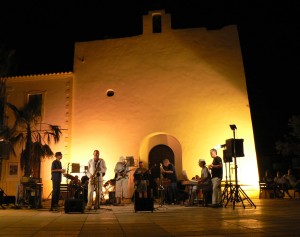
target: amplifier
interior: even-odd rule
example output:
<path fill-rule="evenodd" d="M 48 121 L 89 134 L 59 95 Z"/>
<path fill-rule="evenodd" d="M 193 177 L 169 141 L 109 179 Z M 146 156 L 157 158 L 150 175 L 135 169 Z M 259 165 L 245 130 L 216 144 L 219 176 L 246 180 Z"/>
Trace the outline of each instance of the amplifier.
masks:
<path fill-rule="evenodd" d="M 84 200 L 82 199 L 66 199 L 64 203 L 64 207 L 65 213 L 84 213 L 85 203 L 84 205 Z"/>

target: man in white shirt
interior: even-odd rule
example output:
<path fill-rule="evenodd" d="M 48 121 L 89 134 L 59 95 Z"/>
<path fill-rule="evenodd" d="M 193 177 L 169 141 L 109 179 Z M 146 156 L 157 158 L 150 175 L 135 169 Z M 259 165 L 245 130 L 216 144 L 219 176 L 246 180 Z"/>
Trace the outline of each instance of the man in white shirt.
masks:
<path fill-rule="evenodd" d="M 93 154 L 94 158 L 90 159 L 88 163 L 87 175 L 89 179 L 88 188 L 88 198 L 87 209 L 92 209 L 93 203 L 93 196 L 95 189 L 96 191 L 96 197 L 94 205 L 94 209 L 99 209 L 100 207 L 101 195 L 103 184 L 103 178 L 106 172 L 107 168 L 104 159 L 100 158 L 100 154 L 99 150 L 94 150 Z"/>

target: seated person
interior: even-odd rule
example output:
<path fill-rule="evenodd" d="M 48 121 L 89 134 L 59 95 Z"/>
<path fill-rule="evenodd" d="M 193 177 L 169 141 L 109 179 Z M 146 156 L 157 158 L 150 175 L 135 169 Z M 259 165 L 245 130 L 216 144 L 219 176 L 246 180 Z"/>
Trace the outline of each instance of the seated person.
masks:
<path fill-rule="evenodd" d="M 274 179 L 275 188 L 274 192 L 277 198 L 282 198 L 284 197 L 284 193 L 288 193 L 286 194 L 291 198 L 292 198 L 288 192 L 288 185 L 289 185 L 287 181 L 283 176 L 281 171 L 277 171 L 277 174 L 275 178 Z"/>
<path fill-rule="evenodd" d="M 274 178 L 271 172 L 267 169 L 265 170 L 265 174 L 263 178 L 262 179 L 262 183 L 265 183 L 261 185 L 260 188 L 266 190 L 269 194 L 270 197 L 273 198 L 275 194 L 275 190 L 276 186 L 274 182 Z"/>
<path fill-rule="evenodd" d="M 81 185 L 81 181 L 78 176 L 79 175 L 75 175 L 73 179 L 69 182 L 70 198 L 73 198 L 78 199 L 80 197 Z"/>
<path fill-rule="evenodd" d="M 198 189 L 201 189 L 203 194 L 203 204 L 206 205 L 211 202 L 212 196 L 212 186 L 211 175 L 206 165 L 206 164 L 205 160 L 200 159 L 198 163 L 198 164 L 201 168 L 201 175 L 199 179 L 198 180 Z"/>
<path fill-rule="evenodd" d="M 288 188 L 293 189 L 300 190 L 300 180 L 296 180 L 298 179 L 293 175 L 292 169 L 288 169 L 288 173 L 283 176 L 286 180 L 288 183 Z"/>
<path fill-rule="evenodd" d="M 270 171 L 268 169 L 266 170 L 265 171 L 265 175 L 262 180 L 262 181 L 267 184 L 267 186 L 273 187 L 274 183 L 274 178 Z"/>

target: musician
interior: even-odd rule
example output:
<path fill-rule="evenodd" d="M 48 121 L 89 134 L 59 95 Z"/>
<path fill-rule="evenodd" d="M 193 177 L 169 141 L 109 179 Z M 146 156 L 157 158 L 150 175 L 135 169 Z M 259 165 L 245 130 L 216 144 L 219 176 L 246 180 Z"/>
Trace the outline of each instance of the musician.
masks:
<path fill-rule="evenodd" d="M 211 201 L 212 183 L 211 178 L 211 173 L 210 173 L 208 168 L 206 165 L 206 161 L 202 159 L 199 159 L 198 164 L 201 169 L 201 177 L 199 177 L 198 182 L 198 190 L 201 189 L 203 194 L 203 201 L 205 206 L 206 206 L 209 204 L 207 203 Z"/>
<path fill-rule="evenodd" d="M 217 154 L 217 150 L 214 148 L 210 150 L 211 159 L 212 158 L 213 158 L 213 162 L 207 167 L 211 170 L 212 180 L 213 189 L 212 198 L 212 207 L 216 208 L 218 207 L 222 207 L 222 199 L 221 184 L 223 173 L 223 167 L 222 160 Z"/>
<path fill-rule="evenodd" d="M 65 171 L 65 169 L 62 169 L 62 165 L 60 160 L 62 159 L 62 154 L 61 152 L 57 152 L 55 153 L 55 157 L 56 159 L 52 162 L 51 169 L 51 177 L 53 189 L 52 191 L 52 195 L 51 206 L 50 211 L 56 210 L 58 207 L 59 198 L 60 192 L 60 186 L 62 178 L 62 173 L 66 172 Z"/>
<path fill-rule="evenodd" d="M 161 188 L 160 185 L 161 184 L 160 181 L 161 174 L 160 173 L 160 166 L 155 164 L 150 166 L 151 165 L 149 163 L 150 168 L 149 169 L 150 178 L 149 176 L 149 188 L 151 189 L 153 197 L 155 198 L 159 198 L 159 188 Z"/>
<path fill-rule="evenodd" d="M 130 172 L 129 167 L 129 162 L 127 162 L 124 156 L 121 156 L 116 164 L 114 169 L 115 175 L 115 182 L 116 180 L 115 189 L 116 205 L 121 205 L 121 200 L 128 197 L 127 192 L 129 173 Z"/>
<path fill-rule="evenodd" d="M 88 200 L 87 193 L 88 195 L 88 187 L 89 179 L 87 175 L 86 176 L 86 172 L 85 175 L 81 177 L 82 192 L 84 203 L 87 204 Z"/>
<path fill-rule="evenodd" d="M 176 172 L 175 167 L 174 165 L 170 163 L 169 159 L 164 159 L 163 162 L 163 166 L 161 170 L 161 172 L 163 176 L 163 178 L 170 181 L 170 185 L 167 186 L 167 202 L 170 204 L 175 204 L 177 200 L 177 191 L 178 193 L 177 186 L 177 176 Z"/>
<path fill-rule="evenodd" d="M 135 170 L 134 174 L 134 178 L 135 190 L 138 192 L 139 198 L 147 198 L 148 196 L 147 191 L 147 187 L 149 184 L 149 174 L 148 170 L 144 167 L 144 164 L 141 160 L 139 163 L 139 167 Z"/>
<path fill-rule="evenodd" d="M 87 173 L 88 179 L 89 177 L 88 190 L 88 202 L 86 208 L 90 210 L 92 209 L 93 203 L 93 194 L 95 190 L 96 192 L 96 199 L 94 205 L 94 209 L 99 209 L 100 207 L 101 195 L 103 183 L 103 178 L 105 174 L 107 169 L 105 161 L 103 158 L 100 158 L 100 154 L 99 150 L 94 150 L 93 155 L 94 157 L 88 161 Z"/>
<path fill-rule="evenodd" d="M 76 199 L 80 198 L 81 181 L 78 176 L 79 175 L 75 175 L 73 179 L 72 178 L 70 182 L 69 182 L 70 198 L 74 198 Z"/>

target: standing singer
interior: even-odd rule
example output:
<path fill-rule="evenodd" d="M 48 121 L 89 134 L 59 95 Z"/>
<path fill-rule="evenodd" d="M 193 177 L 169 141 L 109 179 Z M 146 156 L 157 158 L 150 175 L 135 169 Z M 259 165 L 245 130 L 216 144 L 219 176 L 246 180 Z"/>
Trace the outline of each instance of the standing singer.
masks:
<path fill-rule="evenodd" d="M 95 190 L 96 192 L 96 197 L 94 207 L 94 209 L 99 209 L 100 207 L 101 194 L 102 190 L 103 182 L 103 178 L 106 172 L 107 168 L 104 159 L 103 159 L 99 157 L 100 153 L 99 150 L 94 150 L 93 154 L 94 158 L 93 158 L 88 161 L 87 176 L 89 177 L 88 190 L 88 198 L 87 209 L 91 210 L 93 205 L 93 195 Z"/>

